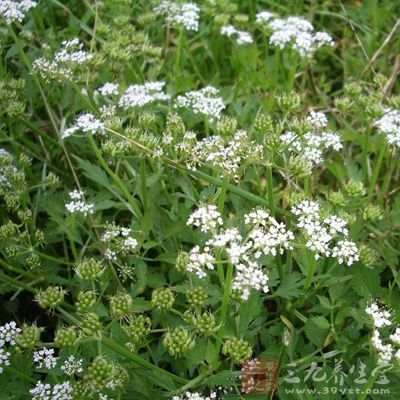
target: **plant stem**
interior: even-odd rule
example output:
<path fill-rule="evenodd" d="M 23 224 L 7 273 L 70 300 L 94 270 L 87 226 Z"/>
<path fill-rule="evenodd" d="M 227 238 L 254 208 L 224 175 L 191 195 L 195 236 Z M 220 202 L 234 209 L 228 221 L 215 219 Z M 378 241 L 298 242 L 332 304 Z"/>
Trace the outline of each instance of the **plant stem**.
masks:
<path fill-rule="evenodd" d="M 232 263 L 228 263 L 228 267 L 227 269 L 225 281 L 224 290 L 223 300 L 220 313 L 220 321 L 222 324 L 222 326 L 218 334 L 219 337 L 222 338 L 224 334 L 228 308 L 229 300 L 231 293 L 232 287 L 233 265 Z"/>
<path fill-rule="evenodd" d="M 268 178 L 267 176 L 268 194 L 268 203 L 270 212 L 273 217 L 275 216 L 275 207 L 274 200 L 273 185 L 273 181 L 272 166 L 267 168 Z"/>
<path fill-rule="evenodd" d="M 137 204 L 124 184 L 121 180 L 109 167 L 103 158 L 100 151 L 95 142 L 92 135 L 88 135 L 91 146 L 98 159 L 100 163 L 104 169 L 108 174 L 115 182 L 121 191 L 125 196 L 126 199 L 132 208 L 132 212 L 140 219 L 144 218 L 143 217 L 142 213 Z"/>

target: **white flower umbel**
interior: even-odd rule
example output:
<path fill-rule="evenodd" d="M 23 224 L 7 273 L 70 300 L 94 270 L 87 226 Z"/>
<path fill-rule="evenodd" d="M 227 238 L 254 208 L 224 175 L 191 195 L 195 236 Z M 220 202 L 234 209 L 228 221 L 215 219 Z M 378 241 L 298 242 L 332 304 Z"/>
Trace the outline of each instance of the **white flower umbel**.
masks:
<path fill-rule="evenodd" d="M 322 257 L 333 257 L 338 259 L 339 264 L 345 264 L 348 266 L 359 260 L 359 255 L 358 250 L 355 244 L 347 239 L 348 231 L 346 221 L 336 216 L 330 216 L 323 219 L 320 213 L 320 208 L 317 202 L 308 200 L 304 200 L 291 208 L 291 212 L 298 217 L 297 227 L 301 229 L 306 239 L 306 247 L 315 253 L 315 259 Z"/>
<path fill-rule="evenodd" d="M 87 66 L 88 62 L 92 59 L 92 55 L 83 49 L 83 44 L 76 38 L 71 40 L 62 42 L 60 51 L 56 52 L 53 58 L 42 57 L 35 60 L 32 65 L 32 70 L 36 73 L 43 79 L 47 81 L 54 79 L 60 82 L 70 81 L 74 80 L 76 73 L 80 71 L 82 67 Z"/>
<path fill-rule="evenodd" d="M 77 213 L 81 213 L 85 216 L 90 215 L 88 214 L 93 214 L 94 210 L 94 205 L 95 204 L 86 202 L 84 197 L 84 193 L 75 189 L 75 190 L 69 193 L 69 196 L 71 200 L 69 203 L 66 203 L 66 208 L 68 213 L 70 214 Z"/>
<path fill-rule="evenodd" d="M 130 85 L 122 96 L 119 101 L 119 106 L 125 110 L 131 109 L 144 106 L 151 103 L 158 101 L 168 101 L 171 97 L 162 91 L 165 85 L 165 82 L 157 81 L 152 82 L 148 82 L 144 84 L 140 84 Z"/>
<path fill-rule="evenodd" d="M 372 317 L 374 325 L 377 328 L 381 328 L 385 326 L 391 326 L 392 324 L 392 318 L 391 314 L 387 309 L 381 308 L 380 308 L 376 302 L 372 302 L 369 306 L 366 307 L 365 312 Z"/>
<path fill-rule="evenodd" d="M 263 271 L 261 267 L 254 262 L 250 262 L 247 264 L 240 264 L 236 265 L 236 273 L 234 277 L 232 289 L 237 290 L 241 293 L 241 297 L 243 300 L 247 300 L 249 296 L 252 289 L 261 290 L 265 293 L 269 292 L 268 284 L 268 277 Z"/>
<path fill-rule="evenodd" d="M 253 44 L 253 39 L 249 32 L 237 30 L 234 26 L 231 25 L 221 26 L 221 35 L 228 36 L 229 38 L 233 38 L 236 42 L 236 43 L 240 45 L 249 44 Z"/>
<path fill-rule="evenodd" d="M 218 93 L 219 93 L 217 89 L 211 86 L 206 87 L 196 91 L 191 91 L 186 93 L 182 95 L 177 96 L 175 103 L 175 108 L 188 108 L 192 110 L 195 114 L 199 113 L 204 115 L 208 117 L 212 121 L 220 118 L 220 113 L 225 109 L 225 105 L 222 98 L 217 97 Z"/>
<path fill-rule="evenodd" d="M 394 350 L 392 345 L 390 344 L 384 344 L 377 329 L 375 329 L 372 337 L 371 340 L 373 346 L 376 350 L 378 354 L 378 364 L 383 365 L 389 364 L 392 359 Z"/>
<path fill-rule="evenodd" d="M 60 384 L 57 384 L 53 386 L 47 383 L 43 383 L 40 381 L 38 381 L 35 387 L 29 391 L 32 396 L 32 400 L 73 400 L 73 388 L 70 382 L 67 381 Z"/>
<path fill-rule="evenodd" d="M 74 124 L 64 131 L 62 135 L 62 140 L 78 132 L 81 132 L 85 134 L 91 134 L 93 135 L 98 134 L 102 135 L 105 134 L 105 127 L 104 123 L 97 118 L 91 113 L 87 113 L 79 116 L 76 120 Z"/>
<path fill-rule="evenodd" d="M 262 11 L 256 14 L 256 23 L 260 24 L 264 24 L 271 20 L 273 17 L 274 19 L 274 15 L 272 12 L 266 11 Z"/>
<path fill-rule="evenodd" d="M 356 245 L 354 242 L 346 240 L 340 240 L 337 244 L 332 251 L 332 256 L 338 259 L 338 264 L 347 264 L 345 265 L 350 266 L 355 262 L 359 261 L 359 253 Z"/>
<path fill-rule="evenodd" d="M 186 155 L 189 161 L 189 167 L 195 170 L 197 165 L 203 163 L 210 165 L 221 171 L 221 176 L 229 175 L 238 180 L 240 168 L 253 160 L 260 158 L 262 154 L 262 150 L 261 146 L 250 140 L 249 136 L 245 130 L 239 130 L 233 136 L 224 136 L 218 135 L 208 136 L 198 141 L 189 141 L 185 139 L 179 147 Z"/>
<path fill-rule="evenodd" d="M 138 245 L 138 241 L 133 235 L 132 230 L 129 228 L 116 225 L 111 225 L 107 227 L 107 230 L 102 234 L 101 240 L 106 243 L 107 247 L 105 255 L 109 260 L 114 261 L 118 260 L 118 255 L 126 255 L 132 253 L 137 249 Z"/>
<path fill-rule="evenodd" d="M 291 16 L 285 19 L 275 18 L 273 14 L 266 11 L 264 11 L 257 14 L 256 18 L 256 22 L 266 28 L 271 34 L 269 41 L 270 44 L 279 48 L 282 49 L 289 47 L 295 49 L 301 57 L 310 57 L 314 54 L 316 50 L 323 46 L 333 46 L 334 42 L 329 34 L 325 32 L 314 32 L 314 28 L 312 24 L 304 18 L 293 16 Z"/>
<path fill-rule="evenodd" d="M 390 340 L 395 344 L 399 346 L 400 346 L 400 327 L 397 327 L 394 333 L 390 335 Z"/>
<path fill-rule="evenodd" d="M 317 129 L 325 128 L 328 124 L 328 120 L 325 114 L 321 112 L 310 111 L 308 118 L 307 116 L 307 121 Z"/>
<path fill-rule="evenodd" d="M 82 359 L 78 359 L 74 357 L 76 356 L 70 355 L 67 360 L 65 360 L 61 366 L 61 369 L 66 375 L 71 376 L 82 373 L 83 371 L 82 365 L 83 361 Z"/>
<path fill-rule="evenodd" d="M 187 223 L 188 226 L 192 225 L 199 228 L 203 232 L 214 231 L 223 224 L 223 221 L 220 213 L 215 205 L 205 205 L 201 206 L 189 216 Z"/>
<path fill-rule="evenodd" d="M 379 120 L 374 123 L 379 132 L 383 133 L 386 137 L 387 140 L 390 145 L 394 145 L 400 148 L 400 110 L 395 109 L 385 108 L 383 116 Z"/>
<path fill-rule="evenodd" d="M 29 10 L 37 6 L 37 2 L 29 0 L 0 0 L 0 14 L 5 20 L 8 25 L 14 22 L 22 23 L 23 19 Z"/>
<path fill-rule="evenodd" d="M 201 395 L 200 393 L 196 392 L 191 392 L 187 391 L 182 394 L 178 396 L 174 396 L 169 400 L 218 400 L 218 396 L 216 392 L 211 392 L 209 396 Z"/>
<path fill-rule="evenodd" d="M 98 93 L 105 97 L 108 96 L 115 96 L 119 94 L 119 85 L 117 84 L 112 83 L 108 82 L 98 89 L 97 90 Z"/>
<path fill-rule="evenodd" d="M 300 157 L 306 161 L 311 166 L 319 164 L 323 162 L 323 158 L 324 152 L 329 150 L 338 151 L 343 147 L 340 135 L 331 131 L 322 130 L 327 126 L 327 119 L 325 114 L 323 113 L 311 111 L 307 119 L 309 123 L 315 130 L 315 132 L 308 132 L 303 135 L 298 135 L 294 132 L 286 132 L 281 135 L 280 139 L 285 148 L 292 152 L 296 153 Z"/>
<path fill-rule="evenodd" d="M 54 355 L 54 349 L 52 348 L 43 348 L 43 349 L 35 351 L 33 355 L 33 360 L 37 367 L 38 368 L 53 369 L 56 367 L 57 363 L 57 359 Z"/>
<path fill-rule="evenodd" d="M 0 348 L 0 374 L 2 373 L 4 369 L 3 367 L 5 366 L 9 366 L 10 364 L 10 356 L 11 356 L 10 352 L 9 352 L 2 348 Z"/>
<path fill-rule="evenodd" d="M 167 22 L 173 26 L 182 26 L 188 31 L 198 31 L 199 27 L 200 12 L 200 8 L 196 4 L 191 2 L 187 3 L 180 4 L 166 0 L 163 0 L 161 4 L 154 9 L 154 12 L 159 15 L 162 15 L 166 17 Z"/>
<path fill-rule="evenodd" d="M 0 326 L 0 347 L 2 347 L 7 344 L 11 345 L 11 346 L 15 345 L 15 336 L 22 331 L 21 330 L 21 329 L 17 327 L 17 325 L 15 321 L 10 321 L 12 322 L 7 323 L 2 326 Z"/>
<path fill-rule="evenodd" d="M 205 267 L 209 270 L 214 270 L 214 266 L 215 258 L 211 253 L 209 247 L 205 247 L 202 252 L 199 246 L 195 246 L 189 253 L 189 262 L 186 267 L 187 271 L 194 273 L 201 279 L 206 277 Z"/>

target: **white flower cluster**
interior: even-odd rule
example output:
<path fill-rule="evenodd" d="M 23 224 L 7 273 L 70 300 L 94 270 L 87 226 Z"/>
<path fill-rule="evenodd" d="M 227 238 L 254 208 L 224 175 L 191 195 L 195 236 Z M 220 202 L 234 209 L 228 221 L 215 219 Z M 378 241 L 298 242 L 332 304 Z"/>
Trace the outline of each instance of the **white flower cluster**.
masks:
<path fill-rule="evenodd" d="M 82 373 L 83 371 L 82 365 L 83 361 L 82 359 L 77 359 L 72 355 L 65 360 L 61 366 L 61 369 L 66 375 L 71 376 Z"/>
<path fill-rule="evenodd" d="M 17 326 L 15 320 L 0 326 L 0 375 L 3 371 L 3 366 L 10 366 L 10 361 L 11 353 L 8 351 L 10 346 L 11 347 L 15 345 L 15 336 L 22 331 Z M 8 348 L 5 347 L 8 345 Z"/>
<path fill-rule="evenodd" d="M 400 349 L 395 350 L 395 346 L 400 346 L 400 327 L 398 326 L 393 334 L 389 335 L 389 340 L 393 343 L 384 343 L 381 336 L 379 329 L 392 326 L 392 315 L 386 308 L 380 308 L 376 302 L 372 302 L 369 306 L 366 307 L 365 312 L 372 318 L 374 329 L 371 341 L 373 346 L 378 354 L 378 365 L 388 365 L 394 356 L 400 362 Z"/>
<path fill-rule="evenodd" d="M 29 0 L 0 0 L 0 14 L 6 21 L 8 25 L 16 21 L 21 23 L 23 20 L 27 12 L 32 8 L 37 7 L 37 2 Z"/>
<path fill-rule="evenodd" d="M 108 247 L 105 253 L 105 257 L 112 261 L 117 261 L 119 254 L 125 255 L 134 252 L 138 245 L 138 241 L 132 236 L 132 231 L 130 228 L 122 227 L 115 225 L 110 225 L 107 229 L 102 235 L 101 240 L 106 243 Z"/>
<path fill-rule="evenodd" d="M 43 349 L 35 351 L 33 355 L 33 360 L 37 367 L 38 368 L 54 369 L 56 367 L 57 363 L 57 359 L 54 355 L 54 349 L 52 348 L 43 348 Z"/>
<path fill-rule="evenodd" d="M 76 189 L 68 194 L 71 200 L 69 203 L 66 203 L 66 208 L 68 213 L 70 214 L 77 213 L 81 213 L 85 216 L 90 215 L 88 214 L 93 214 L 94 210 L 94 205 L 95 204 L 86 202 L 84 197 L 84 193 Z"/>
<path fill-rule="evenodd" d="M 384 111 L 385 113 L 379 120 L 375 122 L 375 125 L 380 132 L 386 135 L 387 140 L 390 145 L 394 145 L 400 148 L 400 110 L 386 108 Z"/>
<path fill-rule="evenodd" d="M 232 136 L 227 136 L 215 135 L 206 137 L 199 141 L 188 142 L 184 151 L 188 158 L 189 167 L 195 171 L 197 165 L 203 163 L 214 167 L 218 169 L 222 170 L 221 176 L 227 174 L 238 179 L 239 170 L 242 165 L 247 162 L 249 163 L 255 159 L 260 158 L 262 154 L 262 146 L 257 144 L 249 139 L 247 132 L 243 130 L 239 130 Z"/>
<path fill-rule="evenodd" d="M 358 250 L 354 242 L 349 241 L 347 237 L 348 235 L 347 223 L 343 219 L 336 216 L 330 216 L 326 218 L 321 217 L 319 204 L 313 201 L 308 200 L 304 200 L 291 208 L 291 212 L 298 217 L 297 227 L 301 229 L 307 241 L 305 246 L 315 253 L 315 259 L 317 260 L 321 257 L 332 257 L 337 258 L 339 264 L 344 264 L 348 266 L 359 260 L 359 255 Z"/>
<path fill-rule="evenodd" d="M 63 41 L 61 49 L 56 53 L 52 59 L 48 59 L 47 57 L 42 57 L 35 60 L 32 65 L 33 71 L 39 74 L 41 78 L 47 81 L 54 79 L 61 82 L 73 80 L 76 72 L 85 65 L 92 59 L 92 55 L 86 52 L 83 48 L 83 43 L 80 42 L 78 38 L 67 41 Z"/>
<path fill-rule="evenodd" d="M 186 391 L 185 393 L 178 396 L 174 396 L 170 399 L 173 400 L 218 400 L 218 396 L 216 392 L 211 392 L 209 396 L 204 396 L 197 392 L 192 392 Z"/>
<path fill-rule="evenodd" d="M 119 86 L 120 85 L 109 82 L 108 82 L 98 89 L 97 90 L 98 93 L 105 97 L 108 96 L 115 96 L 119 94 Z"/>
<path fill-rule="evenodd" d="M 272 33 L 269 39 L 270 44 L 281 49 L 288 47 L 295 49 L 301 57 L 310 57 L 314 54 L 316 50 L 325 45 L 329 46 L 333 46 L 334 42 L 331 36 L 325 32 L 314 32 L 314 27 L 310 22 L 303 18 L 295 16 L 291 16 L 285 19 L 277 18 L 271 13 L 263 11 L 256 15 L 256 22 L 266 27 Z"/>
<path fill-rule="evenodd" d="M 202 205 L 194 212 L 189 216 L 187 223 L 188 226 L 192 225 L 199 228 L 203 232 L 214 231 L 223 224 L 223 221 L 220 213 L 215 205 Z"/>
<path fill-rule="evenodd" d="M 73 388 L 70 382 L 67 381 L 60 384 L 57 384 L 53 386 L 47 383 L 43 383 L 39 380 L 34 388 L 29 391 L 32 396 L 32 400 L 73 400 Z"/>
<path fill-rule="evenodd" d="M 259 24 L 264 24 L 266 23 L 273 18 L 274 18 L 274 14 L 271 12 L 266 11 L 262 11 L 256 14 L 256 23 Z"/>
<path fill-rule="evenodd" d="M 204 88 L 197 91 L 192 91 L 188 92 L 183 95 L 177 96 L 175 104 L 175 108 L 188 108 L 192 110 L 195 114 L 199 113 L 209 117 L 211 122 L 216 119 L 220 119 L 220 113 L 225 109 L 225 105 L 222 98 L 217 97 L 218 93 L 219 93 L 217 89 L 211 86 L 208 86 Z"/>
<path fill-rule="evenodd" d="M 191 31 L 198 31 L 199 27 L 200 9 L 196 4 L 191 2 L 187 3 L 180 4 L 166 0 L 163 0 L 161 4 L 154 9 L 154 12 L 159 15 L 165 15 L 167 22 L 174 26 L 183 26 L 186 30 Z"/>
<path fill-rule="evenodd" d="M 3 148 L 0 148 L 0 166 L 1 170 L 0 179 L 0 190 L 5 191 L 12 190 L 14 178 L 18 172 L 18 168 L 13 164 L 13 156 Z"/>
<path fill-rule="evenodd" d="M 91 135 L 100 134 L 102 135 L 105 134 L 105 127 L 104 123 L 97 118 L 91 113 L 86 113 L 79 116 L 76 120 L 74 124 L 64 131 L 62 135 L 62 140 L 78 132 L 82 132 L 86 134 L 93 134 Z"/>
<path fill-rule="evenodd" d="M 140 84 L 130 85 L 122 96 L 119 101 L 119 106 L 125 110 L 126 110 L 138 107 L 142 107 L 148 104 L 152 103 L 156 101 L 168 101 L 170 98 L 170 96 L 162 91 L 165 85 L 165 82 L 159 81 L 155 81 L 153 82 L 148 82 L 144 84 Z"/>
<path fill-rule="evenodd" d="M 235 272 L 232 289 L 238 292 L 243 300 L 247 300 L 252 289 L 268 293 L 268 277 L 262 266 L 261 257 L 268 255 L 274 256 L 292 248 L 291 242 L 295 239 L 293 233 L 286 229 L 285 224 L 279 222 L 269 214 L 268 210 L 262 209 L 256 209 L 245 215 L 244 219 L 246 224 L 246 236 L 242 236 L 238 228 L 221 228 L 224 222 L 215 207 L 210 212 L 206 206 L 202 206 L 191 215 L 188 221 L 188 225 L 193 225 L 203 228 L 203 232 L 208 232 L 210 236 L 203 249 L 196 245 L 189 253 L 189 261 L 186 267 L 188 272 L 192 272 L 202 279 L 207 275 L 206 270 L 215 270 L 215 261 L 214 250 L 223 251 L 229 262 L 235 266 Z M 212 215 L 212 223 L 210 223 L 210 215 Z"/>
<path fill-rule="evenodd" d="M 242 45 L 247 44 L 251 44 L 253 43 L 253 39 L 249 32 L 237 30 L 234 26 L 230 25 L 226 25 L 221 27 L 221 34 L 229 37 L 230 38 L 234 38 L 237 44 Z"/>
<path fill-rule="evenodd" d="M 335 151 L 340 150 L 343 146 L 341 142 L 341 137 L 336 133 L 329 131 L 323 131 L 322 129 L 326 127 L 327 121 L 325 114 L 312 111 L 306 120 L 316 129 L 316 132 L 309 132 L 301 136 L 291 131 L 285 133 L 280 136 L 282 143 L 286 146 L 288 150 L 296 153 L 311 166 L 322 163 L 324 151 L 331 149 Z"/>

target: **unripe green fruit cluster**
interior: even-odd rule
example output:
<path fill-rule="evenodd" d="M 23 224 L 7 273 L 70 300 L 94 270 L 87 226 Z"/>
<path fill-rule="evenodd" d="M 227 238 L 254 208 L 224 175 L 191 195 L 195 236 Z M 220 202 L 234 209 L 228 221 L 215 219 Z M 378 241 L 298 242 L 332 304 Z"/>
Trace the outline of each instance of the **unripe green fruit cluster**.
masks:
<path fill-rule="evenodd" d="M 91 311 L 95 305 L 96 299 L 94 292 L 88 291 L 84 292 L 79 292 L 79 293 L 77 297 L 77 301 L 75 302 L 75 306 L 77 310 L 78 313 L 82 314 Z"/>
<path fill-rule="evenodd" d="M 54 339 L 54 342 L 56 346 L 62 349 L 73 348 L 78 346 L 79 342 L 79 341 L 75 327 L 71 326 L 72 327 L 63 327 L 59 329 L 58 330 Z"/>
<path fill-rule="evenodd" d="M 61 287 L 57 286 L 49 286 L 46 290 L 38 292 L 36 296 L 35 295 L 36 300 L 40 306 L 44 309 L 54 309 L 58 306 L 64 301 L 64 297 L 65 291 Z"/>
<path fill-rule="evenodd" d="M 110 298 L 110 306 L 111 312 L 114 317 L 118 319 L 121 319 L 128 316 L 132 311 L 133 309 L 133 305 L 132 298 L 129 294 L 121 292 Z"/>
<path fill-rule="evenodd" d="M 16 345 L 21 349 L 25 350 L 28 349 L 34 349 L 37 344 L 40 340 L 41 332 L 45 329 L 39 328 L 35 325 L 30 325 L 24 324 L 22 328 L 22 332 L 18 334 L 15 338 Z"/>
<path fill-rule="evenodd" d="M 168 331 L 164 337 L 163 342 L 164 347 L 168 350 L 168 352 L 171 356 L 176 357 L 181 356 L 188 351 L 193 347 L 195 343 L 194 339 L 191 335 L 188 330 L 182 327 L 177 327 L 172 330 Z"/>
<path fill-rule="evenodd" d="M 202 287 L 198 287 L 191 290 L 186 293 L 186 298 L 189 305 L 193 307 L 200 307 L 204 306 L 208 298 L 208 297 L 205 291 Z"/>
<path fill-rule="evenodd" d="M 129 337 L 133 343 L 137 344 L 141 342 L 150 334 L 151 330 L 151 325 L 152 323 L 150 318 L 144 315 L 140 315 L 131 317 L 128 324 L 123 326 L 124 331 Z"/>
<path fill-rule="evenodd" d="M 252 353 L 252 349 L 250 344 L 246 341 L 235 337 L 231 337 L 224 343 L 223 347 L 222 352 L 230 358 L 231 358 L 234 363 L 240 364 L 251 357 Z"/>
<path fill-rule="evenodd" d="M 161 310 L 169 310 L 172 308 L 175 298 L 174 300 L 174 295 L 170 288 L 159 288 L 155 289 L 152 293 L 151 303 L 154 308 Z"/>
<path fill-rule="evenodd" d="M 90 281 L 94 281 L 99 278 L 100 278 L 104 271 L 102 264 L 98 261 L 92 258 L 80 262 L 75 270 L 77 275 L 80 279 Z"/>

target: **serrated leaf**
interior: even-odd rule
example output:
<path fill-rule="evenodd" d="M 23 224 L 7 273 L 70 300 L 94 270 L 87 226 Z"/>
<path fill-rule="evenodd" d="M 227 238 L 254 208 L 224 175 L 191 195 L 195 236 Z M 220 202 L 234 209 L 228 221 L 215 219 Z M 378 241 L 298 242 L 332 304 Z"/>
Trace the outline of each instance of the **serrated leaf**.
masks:
<path fill-rule="evenodd" d="M 297 298 L 302 295 L 303 291 L 299 289 L 303 284 L 303 276 L 299 273 L 295 272 L 290 275 L 284 277 L 284 278 L 277 290 L 276 289 L 275 296 L 284 298 L 289 299 Z"/>

